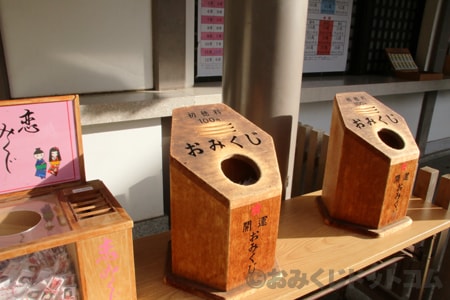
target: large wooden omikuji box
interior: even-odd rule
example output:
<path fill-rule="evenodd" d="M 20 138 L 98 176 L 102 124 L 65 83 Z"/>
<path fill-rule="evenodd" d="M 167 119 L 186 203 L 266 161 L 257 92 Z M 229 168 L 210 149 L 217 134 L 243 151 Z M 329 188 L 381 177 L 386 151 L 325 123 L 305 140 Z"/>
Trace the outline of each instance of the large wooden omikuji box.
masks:
<path fill-rule="evenodd" d="M 193 290 L 189 282 L 195 282 L 214 291 L 229 291 L 245 285 L 247 278 L 255 272 L 270 272 L 275 266 L 275 253 L 278 230 L 281 196 L 281 180 L 273 140 L 267 133 L 224 104 L 213 104 L 180 108 L 173 111 L 170 153 L 171 211 L 171 271 L 173 276 L 168 277 L 169 283 Z"/>
<path fill-rule="evenodd" d="M 0 294 L 2 299 L 136 299 L 136 294 L 132 234 L 133 221 L 100 180 L 85 181 L 79 114 L 79 97 L 74 95 L 0 101 Z"/>
<path fill-rule="evenodd" d="M 363 92 L 337 94 L 334 100 L 330 133 L 322 196 L 322 201 L 329 216 L 334 220 L 346 222 L 369 229 L 381 229 L 397 223 L 402 223 L 405 218 L 418 164 L 419 150 L 404 118 L 372 96 Z"/>

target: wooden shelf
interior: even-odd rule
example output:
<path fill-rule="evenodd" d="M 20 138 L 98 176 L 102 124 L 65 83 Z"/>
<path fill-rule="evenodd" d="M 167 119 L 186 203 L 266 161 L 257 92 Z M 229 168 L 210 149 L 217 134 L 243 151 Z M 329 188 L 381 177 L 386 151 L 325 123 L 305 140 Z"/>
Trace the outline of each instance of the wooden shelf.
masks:
<path fill-rule="evenodd" d="M 280 270 L 286 271 L 286 281 L 294 276 L 292 272 L 300 271 L 307 276 L 309 283 L 301 287 L 286 287 L 268 288 L 268 280 L 271 274 L 264 274 L 262 287 L 253 289 L 253 293 L 248 295 L 248 299 L 270 299 L 281 298 L 292 299 L 304 296 L 328 284 L 345 277 L 427 238 L 432 236 L 450 227 L 450 215 L 442 208 L 426 203 L 421 199 L 415 197 L 411 198 L 408 215 L 413 221 L 411 225 L 400 230 L 379 238 L 372 238 L 364 234 L 326 225 L 320 213 L 317 202 L 320 192 L 310 194 L 283 201 L 281 211 L 279 233 L 277 244 L 276 258 Z M 137 291 L 138 299 L 159 299 L 186 298 L 197 299 L 194 296 L 165 284 L 164 277 L 168 243 L 170 239 L 170 231 L 156 235 L 134 240 Z M 310 280 L 313 275 L 315 280 Z"/>

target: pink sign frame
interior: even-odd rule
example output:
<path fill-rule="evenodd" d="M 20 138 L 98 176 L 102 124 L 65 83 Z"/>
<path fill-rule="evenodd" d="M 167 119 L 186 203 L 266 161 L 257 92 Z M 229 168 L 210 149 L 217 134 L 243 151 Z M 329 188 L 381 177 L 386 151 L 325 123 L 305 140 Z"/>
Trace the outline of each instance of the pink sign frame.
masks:
<path fill-rule="evenodd" d="M 81 129 L 79 118 L 79 97 L 75 95 L 0 101 L 0 194 L 7 194 L 22 191 L 33 190 L 37 188 L 52 186 L 63 183 L 84 181 L 84 166 L 82 158 Z"/>

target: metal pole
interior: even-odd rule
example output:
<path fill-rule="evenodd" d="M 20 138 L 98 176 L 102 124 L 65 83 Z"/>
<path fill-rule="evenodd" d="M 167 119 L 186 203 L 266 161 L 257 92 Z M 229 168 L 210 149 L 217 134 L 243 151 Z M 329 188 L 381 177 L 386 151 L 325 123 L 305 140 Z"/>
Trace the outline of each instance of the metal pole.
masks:
<path fill-rule="evenodd" d="M 228 105 L 267 132 L 273 137 L 277 153 L 279 167 L 284 188 L 284 198 L 290 198 L 300 100 L 304 46 L 308 1 L 290 0 L 225 0 L 224 52 L 224 58 L 222 84 L 223 90 L 223 102 Z"/>

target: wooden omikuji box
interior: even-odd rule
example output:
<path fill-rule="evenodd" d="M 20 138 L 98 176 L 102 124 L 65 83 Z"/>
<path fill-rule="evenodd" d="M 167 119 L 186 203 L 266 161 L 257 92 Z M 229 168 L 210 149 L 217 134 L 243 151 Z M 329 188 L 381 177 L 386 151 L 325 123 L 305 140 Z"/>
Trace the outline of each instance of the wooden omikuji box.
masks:
<path fill-rule="evenodd" d="M 406 212 L 414 181 L 418 163 L 419 150 L 404 118 L 394 111 L 370 95 L 364 92 L 337 94 L 334 100 L 326 165 L 323 186 L 322 203 L 328 215 L 332 220 L 346 222 L 369 229 L 380 229 L 390 225 L 407 222 Z"/>
<path fill-rule="evenodd" d="M 25 299 L 55 299 L 57 294 L 65 299 L 136 299 L 136 294 L 132 234 L 133 222 L 101 180 L 85 181 L 79 112 L 79 97 L 74 95 L 41 98 L 0 101 L 0 266 L 3 271 L 0 283 L 0 294 L 5 297 Z M 10 272 L 19 260 L 22 266 L 16 272 Z"/>
<path fill-rule="evenodd" d="M 170 152 L 171 214 L 171 269 L 167 281 L 172 284 L 190 291 L 205 292 L 204 297 L 211 291 L 227 292 L 246 285 L 246 279 L 255 272 L 270 272 L 275 266 L 275 253 L 279 219 L 281 196 L 281 180 L 273 140 L 267 133 L 224 104 L 214 104 L 180 108 L 173 110 Z M 210 289 L 193 288 L 194 283 Z"/>

